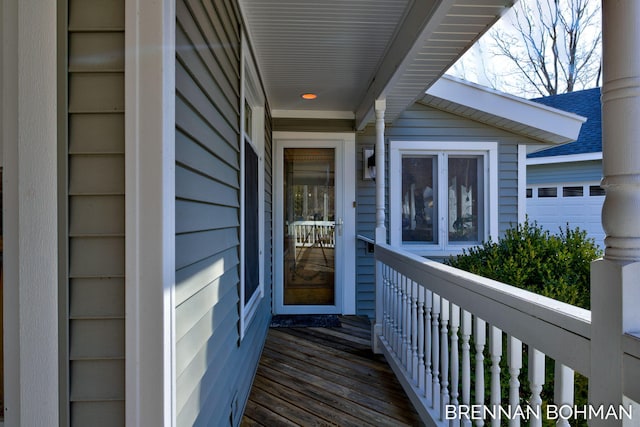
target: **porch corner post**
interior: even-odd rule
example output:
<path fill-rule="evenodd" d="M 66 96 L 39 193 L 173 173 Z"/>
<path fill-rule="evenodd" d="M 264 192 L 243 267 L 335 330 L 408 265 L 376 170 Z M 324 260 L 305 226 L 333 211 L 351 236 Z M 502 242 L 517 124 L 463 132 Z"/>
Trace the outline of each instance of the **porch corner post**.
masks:
<path fill-rule="evenodd" d="M 375 101 L 376 133 L 375 158 L 376 166 L 376 218 L 375 243 L 386 243 L 387 239 L 386 235 L 387 233 L 385 223 L 385 205 L 386 201 L 385 188 L 385 175 L 386 171 L 385 162 L 385 125 L 384 118 L 386 107 L 386 99 L 379 99 Z M 376 261 L 376 297 L 375 322 L 373 326 L 372 341 L 372 348 L 374 352 L 378 354 L 383 353 L 379 347 L 379 341 L 378 337 L 382 335 L 383 313 L 383 286 L 382 267 L 380 263 Z"/>
<path fill-rule="evenodd" d="M 640 51 L 640 28 L 636 25 L 640 18 L 640 3 L 636 0 L 621 0 L 616 2 L 602 1 L 603 71 L 602 106 L 603 164 L 602 186 L 607 191 L 602 212 L 602 224 L 606 234 L 604 258 L 591 263 L 591 305 L 592 315 L 591 350 L 591 368 L 589 390 L 589 403 L 595 405 L 629 405 L 629 401 L 624 397 L 623 334 L 640 330 L 640 314 L 637 309 L 640 303 L 640 220 L 640 120 L 640 57 L 634 53 Z M 592 419 L 590 426 L 623 425 L 625 420 Z M 640 411 L 635 411 L 634 418 L 640 419 Z"/>

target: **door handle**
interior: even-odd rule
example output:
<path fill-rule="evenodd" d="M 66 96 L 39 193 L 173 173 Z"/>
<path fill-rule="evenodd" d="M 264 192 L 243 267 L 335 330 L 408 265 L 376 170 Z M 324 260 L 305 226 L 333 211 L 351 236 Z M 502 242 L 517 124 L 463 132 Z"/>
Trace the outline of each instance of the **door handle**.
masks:
<path fill-rule="evenodd" d="M 343 221 L 342 218 L 338 218 L 337 222 L 336 220 L 336 225 L 338 236 L 342 236 Z"/>

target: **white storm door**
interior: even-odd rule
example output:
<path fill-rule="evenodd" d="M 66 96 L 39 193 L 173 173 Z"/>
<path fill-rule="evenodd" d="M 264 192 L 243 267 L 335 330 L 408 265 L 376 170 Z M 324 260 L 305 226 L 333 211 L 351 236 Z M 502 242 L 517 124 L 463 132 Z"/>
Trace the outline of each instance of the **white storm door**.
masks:
<path fill-rule="evenodd" d="M 348 242 L 355 241 L 354 228 L 355 219 L 353 205 L 346 200 L 354 200 L 353 178 L 347 185 L 345 170 L 345 157 L 354 158 L 345 154 L 354 151 L 352 143 L 345 143 L 344 139 L 326 139 L 317 134 L 284 134 L 275 136 L 274 183 L 274 313 L 279 314 L 331 314 L 350 313 L 355 311 L 354 267 L 355 261 L 347 263 L 348 259 L 355 258 L 355 251 Z"/>

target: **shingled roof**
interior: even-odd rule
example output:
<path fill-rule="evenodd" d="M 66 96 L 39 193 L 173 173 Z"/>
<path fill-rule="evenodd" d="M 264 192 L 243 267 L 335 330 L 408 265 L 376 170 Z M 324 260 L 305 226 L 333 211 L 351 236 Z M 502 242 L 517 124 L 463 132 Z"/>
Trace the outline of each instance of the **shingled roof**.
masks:
<path fill-rule="evenodd" d="M 601 92 L 600 88 L 595 88 L 579 91 L 540 98 L 532 99 L 532 101 L 565 111 L 574 113 L 587 118 L 587 120 L 582 126 L 578 139 L 574 142 L 569 143 L 559 146 L 550 148 L 529 154 L 527 158 L 533 158 L 581 154 L 602 152 L 601 100 Z"/>

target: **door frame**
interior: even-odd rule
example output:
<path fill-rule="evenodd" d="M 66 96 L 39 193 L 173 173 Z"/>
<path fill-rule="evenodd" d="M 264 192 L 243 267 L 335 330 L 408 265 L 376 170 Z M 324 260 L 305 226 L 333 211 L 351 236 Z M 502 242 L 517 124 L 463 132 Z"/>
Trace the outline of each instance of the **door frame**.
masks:
<path fill-rule="evenodd" d="M 273 301 L 273 314 L 356 314 L 355 261 L 356 240 L 355 229 L 355 169 L 355 133 L 293 132 L 275 132 L 273 134 L 274 146 L 273 171 L 274 182 L 273 197 L 274 206 L 273 225 L 274 234 L 273 255 L 274 264 Z M 336 218 L 343 218 L 342 239 L 336 240 L 336 272 L 335 305 L 284 305 L 283 296 L 283 243 L 284 227 L 282 221 L 284 214 L 284 198 L 281 190 L 283 183 L 283 158 L 284 148 L 311 148 L 335 148 L 336 160 L 335 170 L 336 174 Z"/>

